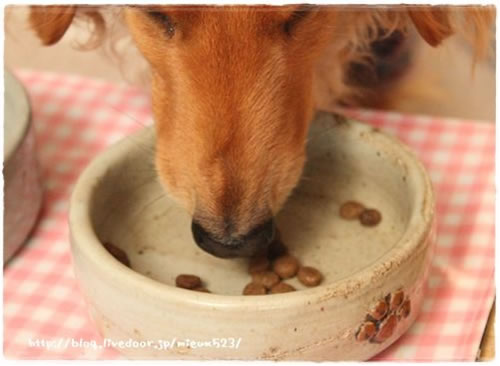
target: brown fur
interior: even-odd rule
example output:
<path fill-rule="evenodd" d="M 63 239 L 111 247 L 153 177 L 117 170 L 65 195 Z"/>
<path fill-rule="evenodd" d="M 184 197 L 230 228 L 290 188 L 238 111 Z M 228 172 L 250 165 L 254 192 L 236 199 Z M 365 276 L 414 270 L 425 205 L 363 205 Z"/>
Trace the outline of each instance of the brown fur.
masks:
<path fill-rule="evenodd" d="M 285 34 L 283 26 L 298 6 L 278 8 L 261 6 L 209 7 L 180 7 L 156 6 L 155 10 L 167 13 L 176 24 L 174 37 L 169 38 L 164 29 L 137 7 L 125 7 L 122 11 L 123 18 L 137 46 L 149 63 L 152 77 L 152 101 L 157 134 L 156 165 L 161 182 L 204 228 L 217 238 L 228 234 L 243 235 L 270 218 L 279 210 L 299 179 L 305 159 L 304 155 L 307 132 L 315 106 L 331 106 L 340 101 L 352 104 L 369 103 L 374 91 L 354 88 L 346 84 L 344 76 L 347 65 L 354 60 L 370 59 L 369 46 L 380 27 L 408 32 L 413 25 L 420 36 L 432 46 L 437 46 L 460 28 L 472 36 L 478 57 L 484 55 L 489 43 L 488 36 L 494 16 L 494 7 L 410 7 L 398 6 L 370 8 L 363 6 L 330 6 L 317 8 L 293 25 L 290 37 Z M 30 18 L 31 25 L 45 44 L 55 43 L 70 25 L 76 9 L 33 7 Z M 90 15 L 97 26 L 97 33 L 102 35 L 104 22 L 95 9 L 81 7 L 75 12 Z M 465 22 L 460 17 L 464 14 L 469 15 Z"/>

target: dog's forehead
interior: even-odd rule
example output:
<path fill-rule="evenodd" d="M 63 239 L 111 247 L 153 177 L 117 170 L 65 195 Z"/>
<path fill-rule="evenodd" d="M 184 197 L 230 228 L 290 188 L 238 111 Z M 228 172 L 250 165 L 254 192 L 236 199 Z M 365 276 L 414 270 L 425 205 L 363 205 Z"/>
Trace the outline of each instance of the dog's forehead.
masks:
<path fill-rule="evenodd" d="M 293 12 L 299 8 L 299 5 L 285 5 L 281 6 L 263 5 L 257 5 L 253 6 L 249 5 L 214 6 L 204 5 L 166 5 L 154 7 L 155 9 L 163 12 L 181 21 L 190 23 L 192 25 L 198 24 L 208 20 L 215 20 L 222 21 L 230 19 L 243 19 L 247 22 L 252 21 L 258 22 L 263 21 L 281 21 L 287 19 Z"/>

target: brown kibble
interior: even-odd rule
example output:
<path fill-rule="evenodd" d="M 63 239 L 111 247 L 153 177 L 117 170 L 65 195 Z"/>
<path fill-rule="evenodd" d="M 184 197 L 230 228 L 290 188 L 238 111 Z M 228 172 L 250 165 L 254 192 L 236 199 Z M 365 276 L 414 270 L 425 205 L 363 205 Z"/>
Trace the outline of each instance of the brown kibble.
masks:
<path fill-rule="evenodd" d="M 411 311 L 411 303 L 409 299 L 406 299 L 401 306 L 397 311 L 398 319 L 405 318 L 407 318 Z"/>
<path fill-rule="evenodd" d="M 273 266 L 273 271 L 277 274 L 283 279 L 291 278 L 297 274 L 299 268 L 299 264 L 298 260 L 294 257 L 290 255 L 286 255 L 278 258 L 274 261 Z"/>
<path fill-rule="evenodd" d="M 388 306 L 386 302 L 382 300 L 380 300 L 370 312 L 369 314 L 373 319 L 377 321 L 381 319 L 386 315 L 388 310 Z"/>
<path fill-rule="evenodd" d="M 380 343 L 386 340 L 392 336 L 395 329 L 397 325 L 397 319 L 396 315 L 392 314 L 390 314 L 380 325 L 377 333 L 373 339 L 373 342 Z"/>
<path fill-rule="evenodd" d="M 365 341 L 369 339 L 375 334 L 376 330 L 376 326 L 373 322 L 369 321 L 367 321 L 361 325 L 356 334 L 356 340 L 359 341 Z"/>
<path fill-rule="evenodd" d="M 278 239 L 280 238 L 276 239 L 272 242 L 271 243 L 268 248 L 268 253 L 267 258 L 268 256 L 269 260 L 274 260 L 279 257 L 286 255 L 288 253 L 288 249 L 280 239 Z"/>
<path fill-rule="evenodd" d="M 275 273 L 271 271 L 265 271 L 261 272 L 257 272 L 252 274 L 252 282 L 258 284 L 262 285 L 267 289 L 269 289 L 275 285 L 280 282 L 280 280 L 279 276 Z"/>
<path fill-rule="evenodd" d="M 197 287 L 192 289 L 194 291 L 204 292 L 207 293 L 211 293 L 207 288 L 203 287 Z"/>
<path fill-rule="evenodd" d="M 288 284 L 283 282 L 280 282 L 274 286 L 270 289 L 270 293 L 273 294 L 283 293 L 296 291 L 296 289 L 292 286 Z"/>
<path fill-rule="evenodd" d="M 251 274 L 268 270 L 270 266 L 270 262 L 266 256 L 257 256 L 251 258 L 249 263 L 248 272 Z"/>
<path fill-rule="evenodd" d="M 298 279 L 301 283 L 305 285 L 305 286 L 312 287 L 316 286 L 320 284 L 323 278 L 323 277 L 320 271 L 315 268 L 307 266 L 301 266 L 297 274 Z"/>
<path fill-rule="evenodd" d="M 131 268 L 130 260 L 129 260 L 128 256 L 125 251 L 111 243 L 107 242 L 103 244 L 104 248 L 117 260 L 124 265 L 130 268 Z"/>
<path fill-rule="evenodd" d="M 193 289 L 197 288 L 202 287 L 201 279 L 198 276 L 189 274 L 181 274 L 176 277 L 175 283 L 176 281 L 176 286 L 181 288 L 188 289 Z"/>
<path fill-rule="evenodd" d="M 374 209 L 366 209 L 360 214 L 359 219 L 362 225 L 367 226 L 376 226 L 381 221 L 382 217 L 379 211 L 378 211 Z"/>
<path fill-rule="evenodd" d="M 364 210 L 364 206 L 360 203 L 355 201 L 348 201 L 341 205 L 339 212 L 340 215 L 343 219 L 350 220 L 358 219 L 361 214 Z"/>
<path fill-rule="evenodd" d="M 267 293 L 266 289 L 263 285 L 252 282 L 248 284 L 247 284 L 243 290 L 243 295 L 263 295 Z"/>
<path fill-rule="evenodd" d="M 390 295 L 390 310 L 393 311 L 397 309 L 403 302 L 404 298 L 404 292 L 401 290 L 397 290 L 397 291 Z"/>

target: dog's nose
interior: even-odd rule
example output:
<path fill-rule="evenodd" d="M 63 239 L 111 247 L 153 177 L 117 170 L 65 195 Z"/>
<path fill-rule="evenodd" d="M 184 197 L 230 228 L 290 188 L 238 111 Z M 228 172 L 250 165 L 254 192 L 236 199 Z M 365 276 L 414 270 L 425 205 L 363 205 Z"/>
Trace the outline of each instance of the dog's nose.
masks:
<path fill-rule="evenodd" d="M 250 257 L 266 249 L 274 237 L 275 230 L 273 221 L 270 220 L 256 227 L 248 233 L 244 235 L 236 237 L 229 235 L 221 240 L 215 240 L 213 236 L 198 223 L 193 219 L 192 226 L 192 231 L 195 242 L 203 250 L 213 255 L 221 258 Z"/>

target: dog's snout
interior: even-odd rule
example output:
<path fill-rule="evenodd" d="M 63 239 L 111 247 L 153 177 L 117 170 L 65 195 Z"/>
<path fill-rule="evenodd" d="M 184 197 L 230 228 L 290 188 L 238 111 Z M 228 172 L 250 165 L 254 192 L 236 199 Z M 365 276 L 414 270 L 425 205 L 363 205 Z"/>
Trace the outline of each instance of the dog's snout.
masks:
<path fill-rule="evenodd" d="M 213 255 L 221 258 L 250 257 L 266 249 L 274 237 L 275 230 L 273 221 L 269 220 L 253 229 L 245 235 L 235 235 L 231 233 L 227 233 L 221 237 L 217 237 L 208 231 L 194 219 L 192 225 L 192 231 L 195 242 L 203 250 Z"/>

